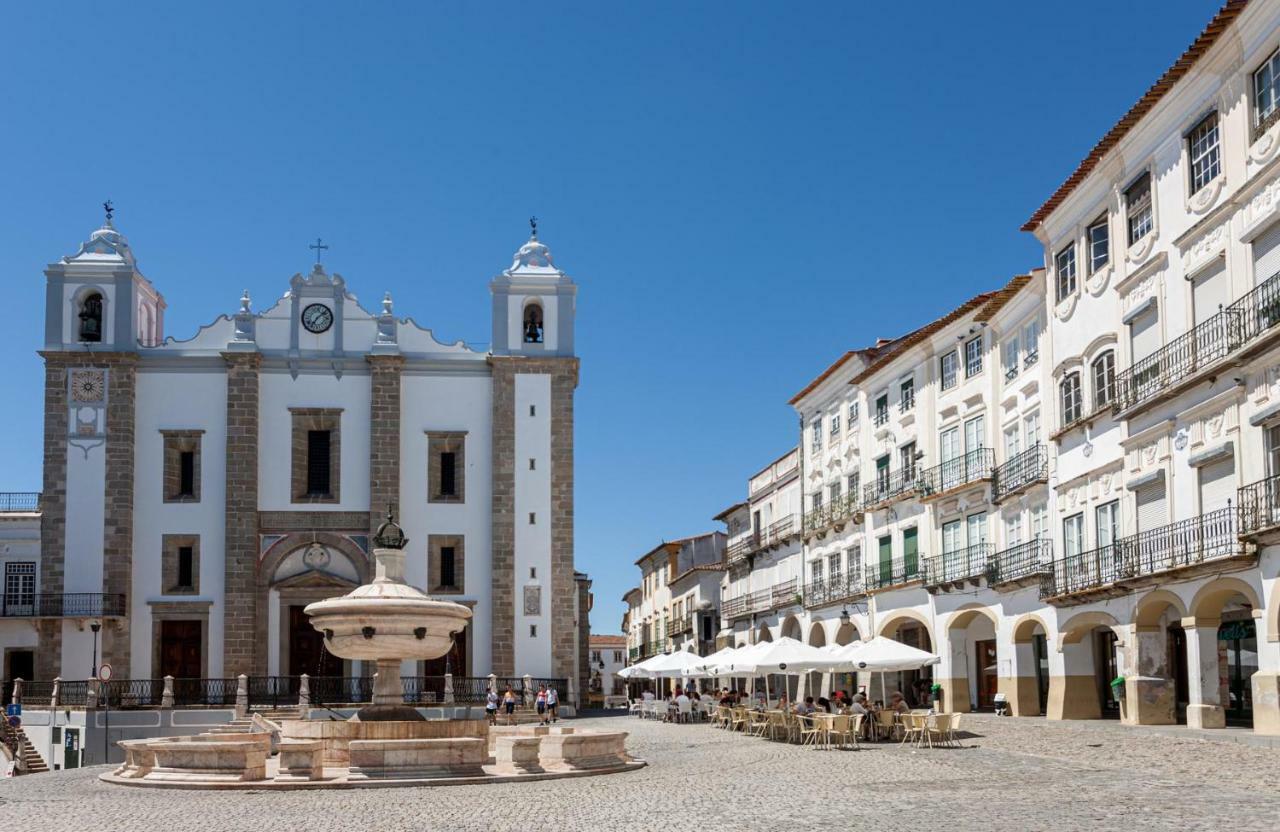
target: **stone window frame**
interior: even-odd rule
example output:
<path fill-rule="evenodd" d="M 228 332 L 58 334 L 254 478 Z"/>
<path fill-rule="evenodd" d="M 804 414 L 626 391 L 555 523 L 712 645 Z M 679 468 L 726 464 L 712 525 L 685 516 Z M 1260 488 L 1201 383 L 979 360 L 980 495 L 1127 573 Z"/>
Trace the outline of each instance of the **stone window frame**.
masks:
<path fill-rule="evenodd" d="M 335 504 L 340 502 L 341 420 L 343 408 L 289 407 L 292 423 L 291 446 L 291 503 L 317 504 L 322 503 Z M 312 495 L 307 493 L 308 432 L 313 430 L 326 430 L 330 432 L 329 491 L 328 495 Z"/>
<path fill-rule="evenodd" d="M 200 588 L 200 536 L 195 534 L 163 534 L 161 552 L 161 587 L 164 595 L 198 595 Z M 192 587 L 179 587 L 177 583 L 179 572 L 179 549 L 188 546 L 192 547 Z"/>
<path fill-rule="evenodd" d="M 428 479 L 428 503 L 459 504 L 466 504 L 466 445 L 467 431 L 445 431 L 427 430 L 426 434 L 428 439 L 428 464 L 427 469 Z M 454 474 L 455 494 L 445 495 L 438 492 L 442 479 L 441 455 L 447 452 L 454 453 Z"/>
<path fill-rule="evenodd" d="M 201 501 L 202 455 L 202 437 L 205 431 L 200 429 L 161 429 L 163 444 L 163 475 L 162 479 L 163 503 L 197 503 Z M 190 495 L 178 494 L 181 484 L 181 454 L 187 451 L 193 452 L 193 489 Z"/>
<path fill-rule="evenodd" d="M 458 534 L 429 534 L 428 539 L 428 592 L 432 594 L 449 595 L 465 595 L 465 536 Z M 452 546 L 454 550 L 454 575 L 455 581 L 453 586 L 444 586 L 440 583 L 442 549 L 446 546 Z"/>

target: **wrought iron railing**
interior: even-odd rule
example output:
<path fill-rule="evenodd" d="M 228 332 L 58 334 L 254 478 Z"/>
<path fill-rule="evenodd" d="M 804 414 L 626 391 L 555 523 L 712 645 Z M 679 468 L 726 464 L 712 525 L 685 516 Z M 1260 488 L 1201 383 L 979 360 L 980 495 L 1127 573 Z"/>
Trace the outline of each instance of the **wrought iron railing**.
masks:
<path fill-rule="evenodd" d="M 799 579 L 793 578 L 774 585 L 770 590 L 770 606 L 774 609 L 786 606 L 797 601 L 800 589 Z"/>
<path fill-rule="evenodd" d="M 1193 375 L 1209 365 L 1249 344 L 1280 323 L 1280 274 L 1272 276 L 1223 309 L 1117 375 L 1117 395 L 1113 407 L 1117 414 L 1155 397 L 1167 388 Z"/>
<path fill-rule="evenodd" d="M 866 566 L 865 585 L 867 590 L 878 589 L 905 584 L 920 578 L 919 563 L 919 556 L 884 563 L 874 562 Z"/>
<path fill-rule="evenodd" d="M 819 531 L 841 522 L 848 518 L 860 509 L 859 494 L 855 491 L 838 498 L 825 505 L 814 509 L 804 516 L 803 527 L 806 532 Z"/>
<path fill-rule="evenodd" d="M 1182 568 L 1242 555 L 1246 549 L 1239 539 L 1240 524 L 1236 507 L 1228 507 L 1122 538 L 1111 544 L 1054 561 L 1041 589 L 1041 597 L 1056 597 L 1099 588 L 1125 580 L 1156 575 Z"/>
<path fill-rule="evenodd" d="M 0 492 L 0 512 L 31 512 L 39 510 L 41 492 Z"/>
<path fill-rule="evenodd" d="M 175 707 L 207 706 L 212 707 L 229 707 L 235 705 L 238 681 L 234 678 L 176 678 L 173 685 Z"/>
<path fill-rule="evenodd" d="M 988 543 L 978 543 L 954 551 L 923 559 L 923 581 L 926 586 L 935 586 L 983 577 L 987 574 L 991 557 L 992 545 Z"/>
<path fill-rule="evenodd" d="M 988 581 L 993 585 L 1011 582 L 1037 575 L 1045 574 L 1049 570 L 1052 559 L 1052 542 L 1047 538 L 1037 538 L 1017 544 L 995 553 L 991 560 Z"/>
<path fill-rule="evenodd" d="M 887 408 L 883 410 L 877 410 L 873 416 L 873 422 L 874 426 L 879 427 L 887 424 L 890 417 L 889 410 Z"/>
<path fill-rule="evenodd" d="M 300 677 L 288 676 L 250 676 L 247 680 L 248 703 L 250 707 L 260 707 L 279 708 L 299 704 Z M 323 677 L 317 677 L 315 681 L 320 682 Z"/>
<path fill-rule="evenodd" d="M 997 502 L 1020 491 L 1029 486 L 1038 482 L 1047 481 L 1048 471 L 1048 453 L 1045 445 L 1038 443 L 1012 457 L 994 470 L 994 498 Z"/>
<path fill-rule="evenodd" d="M 12 592 L 0 597 L 0 617 L 41 617 L 46 618 L 69 617 L 112 617 L 125 615 L 125 596 L 121 594 L 83 593 L 34 593 Z"/>
<path fill-rule="evenodd" d="M 692 630 L 693 624 L 692 616 L 684 615 L 670 620 L 666 624 L 666 634 L 669 639 L 688 631 Z"/>
<path fill-rule="evenodd" d="M 870 507 L 888 502 L 914 494 L 917 490 L 919 469 L 913 466 L 893 472 L 878 473 L 874 481 L 864 486 L 862 504 Z"/>
<path fill-rule="evenodd" d="M 1238 501 L 1240 516 L 1240 533 L 1247 535 L 1280 526 L 1280 474 L 1244 486 L 1238 489 Z"/>
<path fill-rule="evenodd" d="M 977 448 L 953 459 L 948 460 L 920 472 L 918 488 L 922 495 L 926 497 L 940 493 L 991 477 L 994 466 L 994 450 L 990 448 Z"/>
<path fill-rule="evenodd" d="M 796 534 L 798 530 L 796 517 L 791 514 L 774 522 L 761 533 L 760 538 L 759 548 L 764 548 L 782 543 Z"/>
<path fill-rule="evenodd" d="M 751 535 L 737 541 L 726 547 L 726 560 L 730 563 L 734 563 L 743 560 L 757 548 L 757 543 L 754 535 Z"/>
<path fill-rule="evenodd" d="M 119 710 L 157 708 L 161 706 L 164 689 L 164 679 L 124 679 L 101 683 L 99 688 L 100 706 Z"/>
<path fill-rule="evenodd" d="M 59 682 L 58 704 L 73 707 L 86 707 L 89 701 L 89 682 L 85 680 L 75 681 L 64 681 Z"/>
<path fill-rule="evenodd" d="M 747 607 L 747 598 L 744 594 L 740 596 L 723 600 L 721 606 L 721 617 L 725 620 L 732 620 L 743 616 L 750 613 Z"/>
<path fill-rule="evenodd" d="M 362 704 L 372 702 L 373 677 L 319 677 L 309 680 L 310 698 L 313 704 L 324 705 Z"/>
<path fill-rule="evenodd" d="M 806 585 L 803 595 L 805 608 L 814 608 L 843 602 L 866 594 L 862 572 L 851 572 L 845 574 L 833 573 L 820 580 L 813 581 Z"/>

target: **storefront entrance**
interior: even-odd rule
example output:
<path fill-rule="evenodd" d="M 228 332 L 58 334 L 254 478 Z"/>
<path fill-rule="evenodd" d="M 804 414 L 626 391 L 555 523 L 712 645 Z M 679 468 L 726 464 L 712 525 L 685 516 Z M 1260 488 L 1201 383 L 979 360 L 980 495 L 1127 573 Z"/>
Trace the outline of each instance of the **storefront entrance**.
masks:
<path fill-rule="evenodd" d="M 1119 676 L 1116 655 L 1117 636 L 1114 631 L 1108 627 L 1100 627 L 1095 630 L 1093 643 L 1095 676 L 1097 686 L 1102 718 L 1115 719 L 1120 718 L 1120 706 L 1114 695 L 1111 682 Z"/>
<path fill-rule="evenodd" d="M 996 640 L 984 640 L 976 642 L 975 677 L 978 681 L 977 688 L 977 708 L 982 709 L 990 709 L 994 708 L 998 684 L 998 670 L 996 646 Z"/>
<path fill-rule="evenodd" d="M 1251 620 L 1237 620 L 1222 623 L 1218 631 L 1220 686 L 1226 721 L 1229 725 L 1253 727 L 1252 677 L 1258 670 L 1258 659 L 1255 622 Z"/>

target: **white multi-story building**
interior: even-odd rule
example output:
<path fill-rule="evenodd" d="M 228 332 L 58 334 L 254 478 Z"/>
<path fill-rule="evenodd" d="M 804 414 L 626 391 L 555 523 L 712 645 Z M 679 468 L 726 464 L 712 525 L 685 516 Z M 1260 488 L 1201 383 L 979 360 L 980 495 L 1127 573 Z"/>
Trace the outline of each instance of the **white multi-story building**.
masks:
<path fill-rule="evenodd" d="M 609 635 L 591 634 L 589 638 L 589 678 L 588 691 L 604 705 L 624 694 L 624 680 L 617 677 L 617 673 L 627 665 L 627 638 L 622 635 Z"/>
<path fill-rule="evenodd" d="M 629 608 L 623 622 L 630 659 L 639 661 L 670 650 L 700 650 L 713 641 L 718 624 L 721 576 L 725 568 L 725 533 L 713 532 L 661 543 L 635 561 L 641 572 L 641 584 L 623 596 Z"/>
<path fill-rule="evenodd" d="M 6 610 L 0 625 L 9 677 L 83 679 L 101 662 L 111 663 L 116 678 L 201 678 L 252 675 L 352 675 L 363 670 L 330 655 L 301 610 L 310 601 L 344 593 L 371 577 L 370 534 L 392 506 L 410 539 L 407 574 L 416 586 L 471 606 L 475 615 L 449 655 L 404 672 L 579 677 L 583 608 L 573 566 L 573 402 L 579 363 L 574 351 L 575 287 L 534 234 L 489 286 L 494 338 L 487 352 L 437 340 L 431 331 L 394 312 L 389 294 L 368 312 L 339 276 L 319 265 L 290 279 L 281 298 L 255 311 L 247 292 L 235 314 L 218 316 L 184 341 L 165 336 L 165 297 L 139 269 L 134 252 L 109 217 L 77 250 L 46 269 L 44 490 L 39 499 L 39 554 L 26 539 L 5 544 Z M 0 506 L 7 515 L 28 507 Z"/>

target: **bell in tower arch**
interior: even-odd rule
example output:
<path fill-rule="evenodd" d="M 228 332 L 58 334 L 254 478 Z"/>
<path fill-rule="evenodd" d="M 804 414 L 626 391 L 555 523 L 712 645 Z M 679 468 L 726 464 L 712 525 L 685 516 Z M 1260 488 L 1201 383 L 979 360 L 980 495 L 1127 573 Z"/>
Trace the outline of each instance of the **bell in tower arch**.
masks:
<path fill-rule="evenodd" d="M 86 297 L 82 304 L 79 315 L 80 323 L 79 340 L 86 342 L 100 342 L 102 338 L 102 296 L 96 292 Z"/>
<path fill-rule="evenodd" d="M 542 306 L 537 303 L 531 303 L 524 309 L 524 343 L 543 343 L 543 325 Z"/>

